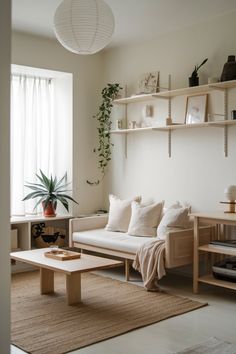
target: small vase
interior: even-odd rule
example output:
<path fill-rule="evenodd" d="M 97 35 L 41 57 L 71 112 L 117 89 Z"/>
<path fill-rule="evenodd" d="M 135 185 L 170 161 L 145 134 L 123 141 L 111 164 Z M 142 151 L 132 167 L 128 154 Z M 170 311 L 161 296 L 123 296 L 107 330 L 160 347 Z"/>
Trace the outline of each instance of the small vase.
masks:
<path fill-rule="evenodd" d="M 49 202 L 46 208 L 45 206 L 45 202 L 42 203 L 43 209 L 43 213 L 45 217 L 55 217 L 56 215 L 56 203 Z"/>
<path fill-rule="evenodd" d="M 224 65 L 223 70 L 221 76 L 221 81 L 225 81 L 234 80 L 236 79 L 236 64 L 235 57 L 234 55 L 230 55 L 229 57 L 228 55 L 228 60 Z"/>
<path fill-rule="evenodd" d="M 189 78 L 189 87 L 198 86 L 199 84 L 199 77 L 197 76 L 192 76 L 190 77 Z"/>

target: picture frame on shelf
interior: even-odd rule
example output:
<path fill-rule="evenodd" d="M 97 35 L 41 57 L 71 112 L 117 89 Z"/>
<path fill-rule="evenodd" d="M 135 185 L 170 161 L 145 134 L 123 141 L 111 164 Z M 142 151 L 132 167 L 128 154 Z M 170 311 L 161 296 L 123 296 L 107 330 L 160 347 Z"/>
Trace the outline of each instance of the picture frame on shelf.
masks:
<path fill-rule="evenodd" d="M 206 122 L 207 105 L 207 101 L 208 95 L 206 94 L 201 95 L 188 96 L 187 98 L 186 105 L 185 124 L 197 124 Z"/>
<path fill-rule="evenodd" d="M 157 93 L 159 90 L 159 71 L 155 71 L 157 72 L 149 72 L 141 75 L 138 82 L 138 94 L 144 94 Z"/>

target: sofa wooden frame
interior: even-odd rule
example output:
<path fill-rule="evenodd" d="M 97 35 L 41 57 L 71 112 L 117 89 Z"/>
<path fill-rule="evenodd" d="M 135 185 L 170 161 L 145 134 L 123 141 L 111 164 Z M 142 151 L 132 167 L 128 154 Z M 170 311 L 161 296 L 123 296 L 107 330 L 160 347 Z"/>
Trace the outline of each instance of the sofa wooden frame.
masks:
<path fill-rule="evenodd" d="M 69 243 L 70 247 L 75 247 L 84 250 L 107 255 L 117 257 L 123 259 L 125 264 L 125 277 L 127 281 L 129 280 L 130 266 L 131 261 L 135 259 L 135 254 L 92 245 L 78 242 L 73 240 L 73 233 L 104 228 L 107 223 L 108 217 L 107 215 L 97 216 L 78 218 L 71 219 L 69 225 Z M 165 256 L 165 267 L 168 269 L 174 268 L 193 263 L 193 228 L 189 229 L 181 229 L 178 231 L 171 231 L 166 235 Z M 201 244 L 207 244 L 211 240 L 214 234 L 214 227 L 210 226 L 206 226 L 200 226 Z"/>

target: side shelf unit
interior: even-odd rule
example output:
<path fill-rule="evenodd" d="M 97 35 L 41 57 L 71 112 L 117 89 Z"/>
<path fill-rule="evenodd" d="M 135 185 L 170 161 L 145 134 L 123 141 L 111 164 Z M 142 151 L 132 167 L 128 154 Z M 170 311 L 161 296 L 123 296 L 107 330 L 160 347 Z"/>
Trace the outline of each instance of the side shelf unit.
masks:
<path fill-rule="evenodd" d="M 220 255 L 219 254 L 227 256 L 236 256 L 236 250 L 235 248 L 215 246 L 211 245 L 204 245 L 198 247 L 198 251 L 200 252 L 204 252 L 216 254 Z M 231 289 L 236 290 L 236 283 L 224 280 L 218 279 L 216 279 L 211 273 L 206 275 L 200 276 L 198 278 L 198 282 L 205 283 L 213 285 L 227 288 Z"/>
<path fill-rule="evenodd" d="M 32 237 L 31 233 L 32 225 L 39 223 L 45 223 L 46 226 L 59 227 L 66 229 L 66 243 L 68 243 L 69 221 L 73 216 L 71 215 L 58 215 L 55 217 L 33 216 L 19 217 L 12 217 L 10 221 L 11 225 L 11 230 L 16 230 L 17 241 L 14 243 L 17 244 L 17 248 L 11 250 L 14 251 L 20 250 L 21 251 L 25 250 L 29 250 L 35 247 Z M 12 266 L 12 272 L 22 270 L 28 266 L 21 264 L 17 262 Z"/>
<path fill-rule="evenodd" d="M 164 99 L 168 100 L 168 116 L 171 117 L 171 99 L 178 96 L 203 94 L 211 92 L 214 90 L 218 90 L 223 92 L 224 96 L 224 120 L 220 121 L 216 121 L 206 122 L 198 124 L 175 124 L 164 126 L 157 126 L 141 128 L 132 129 L 128 129 L 112 130 L 110 134 L 125 134 L 149 131 L 160 131 L 168 133 L 168 156 L 171 157 L 171 135 L 173 130 L 186 129 L 194 129 L 199 128 L 212 127 L 223 128 L 224 136 L 224 154 L 226 158 L 228 155 L 228 127 L 236 125 L 236 120 L 228 120 L 228 89 L 232 88 L 236 88 L 236 79 L 231 81 L 222 82 L 211 84 L 198 86 L 164 91 L 152 94 L 148 94 L 136 95 L 129 97 L 114 100 L 113 103 L 119 105 L 126 105 L 126 115 L 125 119 L 127 124 L 127 105 L 138 102 L 146 102 L 151 100 L 160 99 Z M 171 84 L 169 75 L 169 88 Z"/>
<path fill-rule="evenodd" d="M 200 253 L 207 255 L 218 255 L 218 258 L 224 256 L 236 256 L 236 248 L 209 244 L 204 245 L 200 245 L 200 239 L 199 226 L 201 222 L 214 225 L 216 229 L 216 235 L 215 235 L 218 240 L 224 240 L 225 237 L 224 232 L 225 228 L 224 225 L 236 225 L 236 213 L 231 213 L 218 212 L 216 213 L 195 213 L 191 215 L 194 217 L 194 248 L 193 271 L 193 292 L 198 294 L 199 287 L 199 283 L 205 283 L 213 285 L 231 289 L 236 290 L 236 283 L 225 280 L 217 279 L 212 275 L 212 269 L 208 269 L 207 274 L 203 275 L 199 275 L 199 265 Z M 211 259 L 210 268 L 212 267 L 212 261 Z"/>

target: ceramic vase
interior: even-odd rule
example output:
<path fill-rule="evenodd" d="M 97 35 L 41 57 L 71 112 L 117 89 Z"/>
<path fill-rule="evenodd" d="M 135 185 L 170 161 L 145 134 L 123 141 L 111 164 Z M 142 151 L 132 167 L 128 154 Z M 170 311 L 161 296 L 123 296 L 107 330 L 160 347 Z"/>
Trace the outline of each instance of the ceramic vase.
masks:
<path fill-rule="evenodd" d="M 224 65 L 223 70 L 221 76 L 221 81 L 225 81 L 234 80 L 236 79 L 236 64 L 235 57 L 234 55 L 230 55 L 229 57 L 228 55 L 228 60 Z"/>

